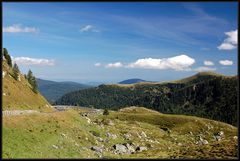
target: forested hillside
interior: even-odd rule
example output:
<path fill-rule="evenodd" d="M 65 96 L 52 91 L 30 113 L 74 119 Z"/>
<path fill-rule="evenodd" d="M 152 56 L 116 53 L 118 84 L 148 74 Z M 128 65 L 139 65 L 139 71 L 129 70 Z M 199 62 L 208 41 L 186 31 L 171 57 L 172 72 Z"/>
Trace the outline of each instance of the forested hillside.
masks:
<path fill-rule="evenodd" d="M 55 104 L 76 105 L 100 108 L 106 108 L 114 110 L 129 106 L 141 106 L 156 110 L 165 113 L 183 114 L 192 115 L 213 119 L 236 125 L 237 125 L 237 80 L 237 76 L 226 76 L 213 73 L 199 73 L 191 77 L 176 81 L 160 83 L 138 83 L 130 85 L 120 85 L 116 84 L 110 85 L 101 85 L 95 88 L 92 88 L 69 93 L 65 95 L 60 99 L 55 102 Z"/>
<path fill-rule="evenodd" d="M 90 88 L 91 86 L 74 82 L 58 82 L 45 80 L 41 79 L 37 79 L 38 87 L 41 94 L 51 103 L 55 102 L 58 99 L 65 94 L 70 92 L 83 89 Z"/>

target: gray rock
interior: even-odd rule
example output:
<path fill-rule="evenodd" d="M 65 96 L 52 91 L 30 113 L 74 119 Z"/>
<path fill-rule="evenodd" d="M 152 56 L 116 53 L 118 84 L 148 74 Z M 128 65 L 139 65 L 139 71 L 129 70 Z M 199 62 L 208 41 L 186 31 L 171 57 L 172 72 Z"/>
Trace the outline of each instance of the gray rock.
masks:
<path fill-rule="evenodd" d="M 138 146 L 136 149 L 136 151 L 141 152 L 147 150 L 147 147 L 142 146 Z"/>
<path fill-rule="evenodd" d="M 224 133 L 225 132 L 221 131 L 219 132 L 213 136 L 217 141 L 219 141 L 223 139 L 224 137 Z"/>
<path fill-rule="evenodd" d="M 112 134 L 108 132 L 107 131 L 106 136 L 110 138 L 115 139 L 117 138 L 117 135 L 116 134 Z"/>
<path fill-rule="evenodd" d="M 146 132 L 141 131 L 143 132 L 140 133 L 141 137 L 146 138 L 148 136 L 144 133 Z"/>
<path fill-rule="evenodd" d="M 59 147 L 55 145 L 52 145 L 53 148 L 58 149 Z"/>
<path fill-rule="evenodd" d="M 103 152 L 101 151 L 103 151 L 101 147 L 93 146 L 92 145 L 91 150 L 101 153 Z"/>
<path fill-rule="evenodd" d="M 125 153 L 127 153 L 127 147 L 121 144 L 116 144 L 112 147 L 114 148 L 116 153 L 120 154 Z"/>
<path fill-rule="evenodd" d="M 124 139 L 129 140 L 131 138 L 131 134 L 125 134 L 123 135 Z"/>
<path fill-rule="evenodd" d="M 128 148 L 127 149 L 129 154 L 133 154 L 135 151 L 134 147 L 128 143 L 124 145 Z"/>
<path fill-rule="evenodd" d="M 104 142 L 104 141 L 100 136 L 98 139 L 99 142 Z"/>

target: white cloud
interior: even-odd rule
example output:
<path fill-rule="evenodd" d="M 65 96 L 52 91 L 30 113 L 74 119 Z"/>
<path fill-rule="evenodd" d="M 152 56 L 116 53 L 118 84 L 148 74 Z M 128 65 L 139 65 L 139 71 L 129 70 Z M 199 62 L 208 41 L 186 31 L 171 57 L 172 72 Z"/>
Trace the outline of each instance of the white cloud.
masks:
<path fill-rule="evenodd" d="M 186 55 L 181 55 L 177 56 L 169 58 L 155 59 L 151 58 L 139 59 L 135 62 L 129 64 L 127 67 L 134 68 L 151 69 L 172 69 L 177 71 L 190 70 L 190 66 L 194 64 L 195 62 L 196 61 L 192 58 Z"/>
<path fill-rule="evenodd" d="M 52 66 L 56 63 L 55 62 L 54 60 L 44 59 L 33 58 L 25 57 L 15 57 L 17 58 L 13 58 L 13 62 L 16 62 L 17 64 L 26 65 L 33 65 L 48 66 Z"/>
<path fill-rule="evenodd" d="M 226 65 L 225 66 L 229 65 L 233 65 L 233 61 L 229 60 L 221 60 L 218 62 L 222 65 Z"/>
<path fill-rule="evenodd" d="M 205 60 L 204 63 L 204 65 L 209 66 L 211 66 L 215 64 L 211 61 Z"/>
<path fill-rule="evenodd" d="M 107 68 L 118 68 L 123 67 L 123 64 L 121 62 L 118 62 L 114 63 L 110 63 L 105 66 Z"/>
<path fill-rule="evenodd" d="M 29 33 L 37 33 L 38 31 L 36 28 L 32 27 L 22 27 L 22 25 L 20 24 L 14 24 L 14 25 L 6 27 L 3 27 L 3 32 L 14 33 L 18 33 L 22 32 Z"/>
<path fill-rule="evenodd" d="M 217 68 L 213 68 L 205 66 L 201 66 L 201 67 L 196 68 L 193 70 L 199 72 L 208 71 L 215 71 L 216 69 Z"/>
<path fill-rule="evenodd" d="M 238 30 L 234 30 L 236 31 L 225 32 L 225 33 L 228 37 L 226 38 L 222 44 L 217 47 L 219 50 L 231 50 L 236 48 L 238 43 Z"/>
<path fill-rule="evenodd" d="M 80 29 L 80 32 L 99 32 L 99 30 L 96 30 L 94 26 L 90 25 L 87 25 L 83 27 Z"/>
<path fill-rule="evenodd" d="M 101 63 L 96 63 L 93 65 L 97 67 L 101 66 Z"/>

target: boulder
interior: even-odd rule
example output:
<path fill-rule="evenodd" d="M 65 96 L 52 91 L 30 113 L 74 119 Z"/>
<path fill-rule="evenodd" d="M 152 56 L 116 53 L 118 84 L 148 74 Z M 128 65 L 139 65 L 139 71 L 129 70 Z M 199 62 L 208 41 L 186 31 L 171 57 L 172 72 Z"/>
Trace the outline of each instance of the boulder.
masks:
<path fill-rule="evenodd" d="M 147 147 L 142 146 L 138 146 L 136 149 L 136 151 L 141 152 L 147 150 Z"/>
<path fill-rule="evenodd" d="M 127 147 L 121 144 L 117 144 L 113 145 L 113 147 L 114 148 L 116 153 L 120 154 L 125 153 L 127 153 Z"/>
<path fill-rule="evenodd" d="M 93 146 L 92 145 L 91 150 L 101 153 L 103 152 L 103 151 L 101 147 Z"/>
<path fill-rule="evenodd" d="M 132 144 L 126 143 L 124 144 L 122 144 L 126 146 L 129 154 L 133 154 L 135 151 L 134 146 L 133 148 Z"/>

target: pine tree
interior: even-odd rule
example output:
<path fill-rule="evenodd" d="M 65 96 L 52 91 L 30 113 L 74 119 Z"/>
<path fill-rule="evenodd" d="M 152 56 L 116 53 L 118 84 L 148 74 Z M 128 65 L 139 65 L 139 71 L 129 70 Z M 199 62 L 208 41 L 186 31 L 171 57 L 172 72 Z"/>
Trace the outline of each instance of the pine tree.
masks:
<path fill-rule="evenodd" d="M 37 93 L 38 89 L 38 87 L 37 82 L 35 77 L 33 76 L 32 82 L 32 86 L 33 92 Z"/>
<path fill-rule="evenodd" d="M 8 52 L 6 48 L 3 48 L 3 53 L 8 65 L 11 67 L 12 67 L 12 61 L 10 55 L 9 56 Z"/>
<path fill-rule="evenodd" d="M 13 70 L 13 74 L 12 75 L 15 80 L 19 80 L 18 79 L 20 73 L 19 69 L 16 63 L 14 63 Z"/>
<path fill-rule="evenodd" d="M 29 69 L 27 76 L 26 76 L 29 83 L 32 87 L 33 92 L 37 93 L 38 89 L 38 87 L 36 79 L 33 75 L 32 71 L 30 70 Z"/>

